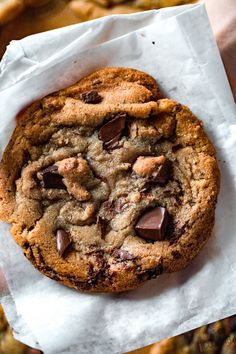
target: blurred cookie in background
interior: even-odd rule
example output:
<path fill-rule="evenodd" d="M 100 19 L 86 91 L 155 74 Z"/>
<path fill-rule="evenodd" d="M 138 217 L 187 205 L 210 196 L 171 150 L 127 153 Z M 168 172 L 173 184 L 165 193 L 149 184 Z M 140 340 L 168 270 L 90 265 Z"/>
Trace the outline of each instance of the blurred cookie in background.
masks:
<path fill-rule="evenodd" d="M 14 39 L 20 39 L 29 35 L 54 29 L 81 22 L 76 14 L 72 10 L 68 5 L 68 0 L 50 0 L 43 4 L 42 4 L 41 0 L 36 6 L 37 1 L 27 0 L 32 2 L 31 6 L 24 5 L 24 10 L 19 13 L 13 18 L 9 21 L 4 23 L 1 20 L 1 14 L 0 17 L 0 60 L 4 53 L 9 42 Z M 0 15 L 1 13 L 1 5 L 0 7 Z M 35 3 L 33 7 L 33 2 Z"/>
<path fill-rule="evenodd" d="M 218 321 L 209 325 L 201 327 L 197 329 L 178 336 L 167 339 L 153 345 L 150 350 L 149 354 L 236 354 L 236 316 L 232 316 L 221 321 Z"/>
<path fill-rule="evenodd" d="M 4 315 L 2 308 L 0 304 L 0 354 L 42 354 L 42 352 L 38 350 L 30 348 L 25 345 L 14 339 L 12 332 L 8 324 Z"/>
<path fill-rule="evenodd" d="M 25 354 L 27 347 L 23 344 L 17 341 L 13 338 L 12 333 L 4 315 L 2 308 L 0 304 L 0 353 L 3 354 Z"/>
<path fill-rule="evenodd" d="M 14 18 L 15 17 L 27 6 L 41 6 L 45 4 L 51 0 L 0 0 L 0 25 L 3 25 Z"/>
<path fill-rule="evenodd" d="M 0 25 L 2 25 L 11 20 L 16 16 L 23 10 L 24 6 L 23 2 L 20 0 L 0 0 Z"/>
<path fill-rule="evenodd" d="M 128 0 L 130 1 L 124 0 L 74 0 L 69 3 L 70 7 L 80 19 L 84 21 L 89 20 L 95 19 L 103 16 L 115 14 L 121 14 L 137 12 L 147 10 L 155 9 L 159 9 L 165 7 L 181 5 L 192 3 L 195 1 L 193 0 Z"/>
<path fill-rule="evenodd" d="M 162 8 L 164 7 L 181 5 L 193 2 L 195 0 L 125 0 L 72 0 L 74 1 L 65 0 L 64 3 L 69 5 L 76 15 L 83 14 L 83 19 L 85 16 L 87 20 L 93 18 L 99 17 L 113 13 L 125 13 L 134 12 L 138 10 L 140 11 L 145 10 Z M 53 6 L 57 6 L 58 1 L 48 0 L 0 0 L 0 25 L 3 25 L 14 18 L 21 12 L 28 7 L 40 7 L 46 5 L 50 2 L 53 3 Z M 91 8 L 92 3 L 96 10 Z M 90 10 L 91 11 L 86 10 L 90 5 Z M 84 16 L 85 11 L 87 15 Z"/>
<path fill-rule="evenodd" d="M 75 0 L 71 1 L 67 0 L 0 0 L 0 58 L 1 58 L 11 40 L 16 39 L 20 39 L 29 35 L 86 21 L 113 14 L 124 14 L 153 9 L 157 9 L 168 6 L 173 6 L 187 4 L 195 2 L 195 0 L 107 0 Z"/>

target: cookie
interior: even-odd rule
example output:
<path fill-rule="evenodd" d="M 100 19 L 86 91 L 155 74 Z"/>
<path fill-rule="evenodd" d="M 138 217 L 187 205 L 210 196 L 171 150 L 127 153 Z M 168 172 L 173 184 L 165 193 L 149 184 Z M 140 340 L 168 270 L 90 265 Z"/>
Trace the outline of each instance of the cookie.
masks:
<path fill-rule="evenodd" d="M 52 0 L 24 0 L 25 5 L 35 7 L 42 6 L 46 4 Z"/>
<path fill-rule="evenodd" d="M 172 6 L 182 5 L 192 3 L 195 1 L 193 0 L 132 0 L 128 1 L 124 0 L 74 0 L 69 3 L 69 6 L 76 15 L 83 21 L 92 20 L 104 16 L 115 14 L 119 14 L 132 13 L 145 10 L 158 9 L 165 7 Z"/>
<path fill-rule="evenodd" d="M 203 326 L 197 329 L 178 336 L 167 339 L 155 344 L 150 350 L 150 354 L 196 354 L 200 353 L 207 354 L 236 354 L 236 316 L 233 316 L 206 326 Z"/>
<path fill-rule="evenodd" d="M 36 7 L 44 5 L 50 1 L 52 0 L 0 0 L 0 25 L 3 25 L 13 19 L 24 10 L 26 6 Z"/>
<path fill-rule="evenodd" d="M 120 4 L 107 8 L 91 1 L 81 0 L 77 0 L 79 1 L 73 1 L 68 4 L 70 8 L 81 21 L 86 21 L 96 19 L 105 16 L 116 14 L 125 14 L 134 13 L 140 11 L 140 9 L 134 6 L 126 4 Z"/>
<path fill-rule="evenodd" d="M 188 108 L 170 99 L 162 99 L 156 81 L 145 73 L 125 68 L 105 68 L 91 74 L 70 87 L 48 96 L 34 103 L 19 114 L 16 128 L 6 149 L 0 167 L 0 219 L 12 224 L 11 233 L 22 248 L 26 257 L 44 274 L 70 287 L 80 290 L 98 292 L 117 292 L 135 288 L 148 280 L 166 272 L 175 272 L 185 267 L 200 251 L 210 236 L 214 222 L 214 213 L 219 185 L 219 173 L 214 148 L 203 129 L 203 125 Z"/>
<path fill-rule="evenodd" d="M 0 25 L 2 25 L 9 21 L 16 16 L 23 10 L 24 6 L 23 1 L 21 0 L 1 0 L 0 3 Z"/>
<path fill-rule="evenodd" d="M 23 344 L 14 339 L 12 333 L 4 315 L 2 308 L 0 304 L 0 353 L 3 354 L 26 354 L 26 351 L 27 347 Z"/>

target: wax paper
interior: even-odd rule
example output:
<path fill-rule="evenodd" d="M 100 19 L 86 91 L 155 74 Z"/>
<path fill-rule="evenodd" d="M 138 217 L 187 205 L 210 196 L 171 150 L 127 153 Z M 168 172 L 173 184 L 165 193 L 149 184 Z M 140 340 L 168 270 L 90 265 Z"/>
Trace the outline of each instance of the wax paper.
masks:
<path fill-rule="evenodd" d="M 146 345 L 161 339 L 181 333 L 199 326 L 236 313 L 236 217 L 236 113 L 235 104 L 203 4 L 128 15 L 117 15 L 33 36 L 11 43 L 1 63 L 0 70 L 0 155 L 7 145 L 15 125 L 15 117 L 20 110 L 35 100 L 75 82 L 85 75 L 101 67 L 114 66 L 132 67 L 149 73 L 156 79 L 164 95 L 187 105 L 204 122 L 205 128 L 216 148 L 221 172 L 221 188 L 216 213 L 216 221 L 212 237 L 200 255 L 184 270 L 175 274 L 162 275 L 136 290 L 118 294 L 84 294 L 65 287 L 42 275 L 27 261 L 9 233 L 9 226 L 2 223 L 0 227 L 0 263 L 7 285 L 2 287 L 1 300 L 16 337 L 24 342 L 42 349 L 45 354 L 103 354 L 120 353 Z"/>

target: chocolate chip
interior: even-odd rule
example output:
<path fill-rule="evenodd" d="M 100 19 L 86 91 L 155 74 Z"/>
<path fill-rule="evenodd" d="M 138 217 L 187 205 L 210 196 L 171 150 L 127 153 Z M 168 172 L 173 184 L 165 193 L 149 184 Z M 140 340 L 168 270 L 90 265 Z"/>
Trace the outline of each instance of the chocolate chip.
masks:
<path fill-rule="evenodd" d="M 162 207 L 156 207 L 153 209 L 148 211 L 142 215 L 135 226 L 135 230 L 136 230 L 139 236 L 149 240 L 159 241 L 164 239 L 167 225 L 169 217 L 168 213 L 166 209 Z"/>
<path fill-rule="evenodd" d="M 64 256 L 63 255 L 70 245 L 71 243 L 70 235 L 64 230 L 62 229 L 58 229 L 56 233 L 56 235 L 57 249 L 60 256 Z"/>
<path fill-rule="evenodd" d="M 42 177 L 41 185 L 45 188 L 60 189 L 66 189 L 66 187 L 64 183 L 63 182 L 63 176 L 57 173 L 58 169 L 59 168 L 55 165 L 51 165 L 45 169 L 39 172 L 39 173 Z"/>
<path fill-rule="evenodd" d="M 27 150 L 23 152 L 23 158 L 24 164 L 27 164 L 31 158 L 31 156 L 28 150 Z"/>
<path fill-rule="evenodd" d="M 142 197 L 146 197 L 150 191 L 150 190 L 152 186 L 153 185 L 149 182 L 147 182 L 140 191 Z"/>
<path fill-rule="evenodd" d="M 176 144 L 172 146 L 172 152 L 174 153 L 178 151 L 180 149 L 184 147 L 180 144 Z"/>
<path fill-rule="evenodd" d="M 108 201 L 103 202 L 101 206 L 102 209 L 104 209 L 106 216 L 108 219 L 109 220 L 113 219 L 114 218 L 116 214 L 114 208 L 114 202 L 110 200 L 106 200 Z"/>
<path fill-rule="evenodd" d="M 141 271 L 143 270 L 137 268 L 137 271 L 141 273 L 139 274 L 138 275 L 139 279 L 143 281 L 150 280 L 150 279 L 154 279 L 158 276 L 162 274 L 164 272 L 164 268 L 163 268 L 162 264 L 156 264 L 158 265 L 154 268 L 147 271 Z"/>
<path fill-rule="evenodd" d="M 112 150 L 116 148 L 118 146 L 121 135 L 122 134 L 118 134 L 118 135 L 114 137 L 114 138 L 107 142 L 104 142 L 104 148 L 107 150 Z"/>
<path fill-rule="evenodd" d="M 106 211 L 110 211 L 110 210 L 112 207 L 113 201 L 111 200 L 106 200 L 105 203 L 104 201 L 102 205 L 103 207 Z"/>
<path fill-rule="evenodd" d="M 172 165 L 170 160 L 166 158 L 164 161 L 152 175 L 152 180 L 155 182 L 159 182 L 157 183 L 163 184 L 167 182 L 170 176 L 171 169 L 171 165 Z"/>
<path fill-rule="evenodd" d="M 105 219 L 99 216 L 98 215 L 97 223 L 97 227 L 101 236 L 101 238 L 105 238 L 103 237 L 105 236 L 107 232 L 108 220 Z"/>
<path fill-rule="evenodd" d="M 137 257 L 125 250 L 119 249 L 115 249 L 113 253 L 113 254 L 116 258 L 120 258 L 122 260 L 132 260 L 136 258 Z"/>
<path fill-rule="evenodd" d="M 160 275 L 164 272 L 164 268 L 163 268 L 162 264 L 158 264 L 155 268 L 149 271 L 148 272 L 148 279 L 155 279 L 156 277 Z"/>
<path fill-rule="evenodd" d="M 180 259 L 181 257 L 181 255 L 179 251 L 177 250 L 173 250 L 171 253 L 174 258 L 176 259 Z"/>
<path fill-rule="evenodd" d="M 126 116 L 128 115 L 125 113 L 118 113 L 114 118 L 109 121 L 100 128 L 98 136 L 99 136 L 99 139 L 103 141 L 105 150 L 106 149 L 111 150 L 117 146 L 120 139 L 122 135 L 122 133 L 125 128 Z"/>
<path fill-rule="evenodd" d="M 80 95 L 81 101 L 82 99 L 84 103 L 93 104 L 97 104 L 101 102 L 102 101 L 102 97 L 99 95 L 97 91 L 93 90 L 87 92 L 85 92 Z"/>
<path fill-rule="evenodd" d="M 126 210 L 129 206 L 129 203 L 124 199 L 126 198 L 120 198 L 116 201 L 115 206 L 115 212 L 117 213 L 121 213 Z"/>

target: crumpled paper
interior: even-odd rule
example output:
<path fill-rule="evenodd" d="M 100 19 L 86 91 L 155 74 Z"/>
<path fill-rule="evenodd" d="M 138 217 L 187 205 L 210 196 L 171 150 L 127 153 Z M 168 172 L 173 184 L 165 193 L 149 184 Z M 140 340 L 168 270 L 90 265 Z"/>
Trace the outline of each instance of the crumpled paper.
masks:
<path fill-rule="evenodd" d="M 128 15 L 117 15 L 33 36 L 11 43 L 1 63 L 0 70 L 0 155 L 8 142 L 15 125 L 15 116 L 23 107 L 53 91 L 66 87 L 92 71 L 105 66 L 126 66 L 146 71 L 154 77 L 165 95 L 189 106 L 196 115 L 204 121 L 206 130 L 216 146 L 222 175 L 221 188 L 216 214 L 216 223 L 212 237 L 200 255 L 184 270 L 175 274 L 162 275 L 136 290 L 118 294 L 83 294 L 67 288 L 40 274 L 24 257 L 21 250 L 9 235 L 9 226 L 2 223 L 0 227 L 0 262 L 9 290 L 2 286 L 0 298 L 16 337 L 24 342 L 41 349 L 47 354 L 101 354 L 120 353 L 146 345 L 161 339 L 181 333 L 199 326 L 236 313 L 236 221 L 235 217 L 236 203 L 236 108 L 203 4 Z"/>

